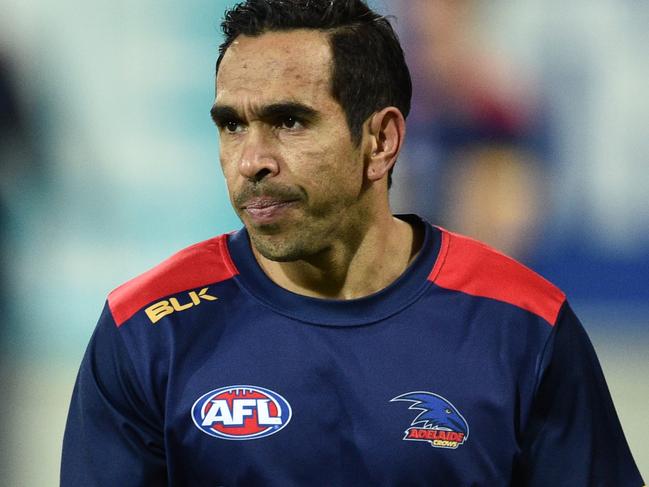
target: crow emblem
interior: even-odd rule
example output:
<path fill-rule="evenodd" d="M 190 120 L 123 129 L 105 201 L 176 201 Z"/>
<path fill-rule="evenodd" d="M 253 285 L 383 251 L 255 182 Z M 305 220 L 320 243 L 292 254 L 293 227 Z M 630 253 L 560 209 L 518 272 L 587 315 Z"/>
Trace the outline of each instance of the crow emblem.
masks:
<path fill-rule="evenodd" d="M 400 401 L 412 402 L 408 409 L 421 411 L 413 420 L 410 427 L 405 432 L 404 440 L 429 442 L 432 447 L 454 449 L 465 443 L 469 435 L 468 423 L 452 403 L 443 397 L 431 392 L 416 391 L 403 394 L 392 399 L 391 402 Z"/>

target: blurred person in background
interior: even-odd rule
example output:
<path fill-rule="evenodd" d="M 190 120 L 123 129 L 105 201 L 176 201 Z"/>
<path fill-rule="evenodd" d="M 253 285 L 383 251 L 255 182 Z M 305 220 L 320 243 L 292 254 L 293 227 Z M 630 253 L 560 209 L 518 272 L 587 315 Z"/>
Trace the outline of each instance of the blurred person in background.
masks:
<path fill-rule="evenodd" d="M 357 1 L 249 1 L 226 13 L 225 39 L 217 65 L 217 97 L 211 113 L 221 136 L 221 162 L 232 202 L 245 228 L 195 245 L 111 293 L 82 364 L 72 400 L 63 451 L 62 485 L 196 485 L 207 482 L 230 485 L 359 485 L 430 484 L 540 485 L 641 485 L 591 345 L 561 291 L 516 262 L 472 240 L 432 226 L 415 216 L 393 216 L 388 203 L 389 178 L 403 142 L 405 120 L 410 108 L 410 79 L 400 46 L 388 22 Z"/>
<path fill-rule="evenodd" d="M 15 372 L 8 367 L 9 362 L 6 358 L 10 333 L 15 330 L 10 329 L 12 312 L 9 305 L 11 292 L 9 274 L 10 270 L 9 231 L 11 226 L 10 205 L 21 191 L 21 184 L 35 172 L 33 140 L 35 135 L 30 131 L 27 116 L 16 83 L 12 59 L 0 48 L 0 356 L 0 388 L 2 395 L 0 410 L 0 471 L 6 472 L 9 468 L 5 463 L 7 459 L 8 437 L 8 421 L 16 377 Z"/>
<path fill-rule="evenodd" d="M 403 0 L 396 3 L 394 11 L 401 13 L 399 26 L 413 75 L 414 97 L 404 161 L 401 165 L 394 197 L 396 205 L 415 209 L 426 217 L 451 229 L 486 242 L 508 254 L 524 260 L 530 257 L 544 214 L 544 184 L 540 166 L 547 154 L 539 104 L 531 83 L 483 45 L 476 31 L 480 2 L 476 0 Z"/>
<path fill-rule="evenodd" d="M 30 144 L 31 135 L 27 129 L 26 117 L 23 111 L 22 104 L 14 83 L 14 74 L 10 59 L 0 50 L 0 316 L 3 321 L 6 317 L 8 272 L 7 249 L 9 221 L 9 203 L 12 194 L 17 194 L 19 187 L 20 176 L 32 170 Z M 4 322 L 0 322 L 0 339 L 4 336 L 6 329 Z"/>

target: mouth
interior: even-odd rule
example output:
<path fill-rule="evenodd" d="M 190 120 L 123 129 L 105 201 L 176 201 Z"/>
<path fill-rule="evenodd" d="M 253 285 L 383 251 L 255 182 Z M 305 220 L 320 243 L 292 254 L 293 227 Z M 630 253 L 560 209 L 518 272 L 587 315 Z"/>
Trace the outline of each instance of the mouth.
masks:
<path fill-rule="evenodd" d="M 283 216 L 284 213 L 297 205 L 299 200 L 295 199 L 285 200 L 266 196 L 254 197 L 246 201 L 241 207 L 242 211 L 249 216 L 252 221 L 257 224 L 267 224 L 274 223 Z"/>

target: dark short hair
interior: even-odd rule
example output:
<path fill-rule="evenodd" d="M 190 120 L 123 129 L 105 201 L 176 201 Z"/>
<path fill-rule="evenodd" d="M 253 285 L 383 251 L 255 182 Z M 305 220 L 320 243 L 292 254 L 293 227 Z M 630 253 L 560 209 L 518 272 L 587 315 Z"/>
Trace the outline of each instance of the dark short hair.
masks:
<path fill-rule="evenodd" d="M 313 29 L 328 32 L 333 58 L 333 69 L 331 79 L 332 96 L 341 106 L 345 114 L 354 143 L 360 143 L 363 124 L 373 113 L 388 106 L 396 106 L 406 118 L 410 110 L 412 86 L 410 75 L 399 40 L 388 19 L 371 10 L 363 0 L 245 0 L 225 12 L 222 28 L 225 38 L 219 49 L 219 55 L 216 65 L 217 74 L 223 57 L 228 48 L 239 35 L 256 36 L 273 31 L 288 31 L 296 29 Z"/>

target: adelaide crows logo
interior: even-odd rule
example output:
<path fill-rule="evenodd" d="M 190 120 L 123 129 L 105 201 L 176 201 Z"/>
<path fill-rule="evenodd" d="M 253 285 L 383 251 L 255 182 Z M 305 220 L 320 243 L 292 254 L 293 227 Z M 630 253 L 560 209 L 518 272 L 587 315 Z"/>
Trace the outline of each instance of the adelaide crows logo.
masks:
<path fill-rule="evenodd" d="M 428 442 L 434 447 L 439 448 L 456 449 L 468 439 L 469 433 L 468 423 L 455 407 L 446 398 L 430 392 L 417 391 L 404 394 L 391 399 L 391 402 L 398 401 L 405 401 L 412 402 L 408 409 L 423 411 L 411 422 L 411 427 L 406 430 L 403 440 Z"/>

